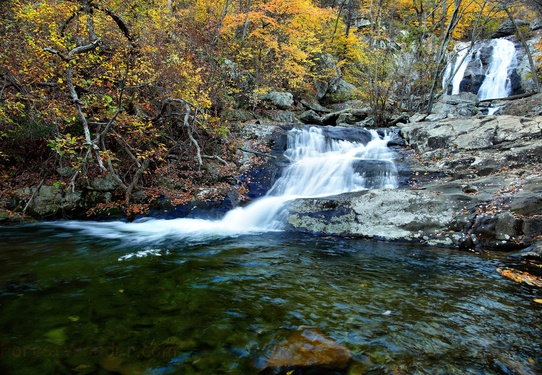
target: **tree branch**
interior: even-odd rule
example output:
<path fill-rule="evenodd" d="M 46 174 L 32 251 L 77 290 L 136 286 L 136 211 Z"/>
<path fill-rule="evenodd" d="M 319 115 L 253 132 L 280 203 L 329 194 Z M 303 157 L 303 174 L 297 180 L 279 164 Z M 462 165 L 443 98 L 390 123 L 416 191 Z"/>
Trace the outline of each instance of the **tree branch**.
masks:
<path fill-rule="evenodd" d="M 189 138 L 196 148 L 197 155 L 197 159 L 200 167 L 203 163 L 201 155 L 201 150 L 199 145 L 195 138 L 193 137 L 192 130 L 191 126 L 189 122 L 190 112 L 190 107 L 188 103 L 186 103 L 185 106 L 186 110 L 184 120 L 184 124 L 187 128 L 187 130 Z"/>
<path fill-rule="evenodd" d="M 68 55 L 67 56 L 68 60 L 72 59 L 74 56 L 90 51 L 94 49 L 101 43 L 101 39 L 98 38 L 90 43 L 82 46 L 77 47 L 69 51 Z"/>

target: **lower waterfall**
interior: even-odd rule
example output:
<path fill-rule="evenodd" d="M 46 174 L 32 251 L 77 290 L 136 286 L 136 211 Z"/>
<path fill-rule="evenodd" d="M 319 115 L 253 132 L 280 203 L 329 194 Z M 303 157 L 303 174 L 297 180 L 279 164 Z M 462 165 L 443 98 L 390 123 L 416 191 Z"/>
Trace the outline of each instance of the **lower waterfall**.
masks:
<path fill-rule="evenodd" d="M 72 221 L 52 223 L 101 237 L 143 241 L 156 240 L 167 236 L 184 237 L 195 240 L 230 235 L 279 230 L 283 228 L 287 213 L 286 203 L 297 198 L 321 197 L 373 188 L 396 188 L 398 184 L 397 170 L 394 162 L 395 154 L 386 146 L 392 136 L 388 133 L 381 138 L 376 131 L 360 129 L 360 140 L 348 141 L 327 135 L 331 130 L 320 127 L 306 127 L 291 129 L 288 134 L 288 145 L 284 155 L 289 160 L 289 164 L 265 196 L 253 201 L 248 205 L 230 210 L 221 220 L 210 220 L 185 218 L 168 220 L 154 219 L 143 219 L 131 223 L 123 222 L 84 222 Z"/>

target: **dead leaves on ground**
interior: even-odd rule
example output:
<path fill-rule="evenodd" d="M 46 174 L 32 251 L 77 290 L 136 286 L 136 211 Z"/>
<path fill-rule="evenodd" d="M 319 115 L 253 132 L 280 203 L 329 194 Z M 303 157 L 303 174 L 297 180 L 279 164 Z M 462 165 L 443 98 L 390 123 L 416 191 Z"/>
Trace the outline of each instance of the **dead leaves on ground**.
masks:
<path fill-rule="evenodd" d="M 497 270 L 501 275 L 519 283 L 524 283 L 528 285 L 542 288 L 542 277 L 536 276 L 524 271 L 520 271 L 512 268 L 504 267 L 498 267 Z"/>

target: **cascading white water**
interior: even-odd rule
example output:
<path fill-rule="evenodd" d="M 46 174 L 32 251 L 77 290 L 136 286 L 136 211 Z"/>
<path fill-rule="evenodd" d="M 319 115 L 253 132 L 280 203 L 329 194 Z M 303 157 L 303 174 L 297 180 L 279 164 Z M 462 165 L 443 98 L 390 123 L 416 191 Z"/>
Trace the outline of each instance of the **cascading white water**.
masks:
<path fill-rule="evenodd" d="M 452 63 L 447 65 L 443 78 L 443 88 L 445 91 L 449 83 L 451 83 L 452 89 L 451 95 L 455 95 L 460 93 L 460 84 L 464 76 L 466 70 L 468 66 L 472 59 L 472 54 L 470 53 L 470 49 L 465 47 L 458 52 L 455 58 Z M 461 64 L 458 67 L 457 64 Z"/>
<path fill-rule="evenodd" d="M 296 198 L 319 197 L 372 188 L 396 188 L 398 184 L 396 167 L 393 160 L 395 155 L 387 146 L 390 136 L 379 137 L 376 131 L 370 131 L 371 138 L 368 143 L 329 139 L 321 128 L 313 127 L 307 129 L 292 129 L 288 135 L 288 147 L 284 155 L 290 160 L 290 164 L 265 196 L 256 200 L 244 207 L 240 207 L 230 211 L 220 220 L 184 219 L 163 220 L 149 219 L 130 223 L 120 222 L 65 222 L 60 225 L 83 231 L 92 235 L 110 238 L 121 238 L 151 240 L 170 235 L 177 237 L 188 237 L 192 239 L 276 230 L 283 228 L 283 220 L 286 213 L 285 203 Z M 369 173 L 361 168 L 367 162 L 378 163 L 378 169 Z"/>
<path fill-rule="evenodd" d="M 382 188 L 397 188 L 397 172 L 393 161 L 394 155 L 387 147 L 389 135 L 381 139 L 375 131 L 371 131 L 371 140 L 366 144 L 326 138 L 321 128 L 312 127 L 308 129 L 294 129 L 290 131 L 288 139 L 288 147 L 285 153 L 291 164 L 283 171 L 282 175 L 274 184 L 266 196 L 252 203 L 248 206 L 235 209 L 226 214 L 222 222 L 233 224 L 235 228 L 252 228 L 256 230 L 267 230 L 280 229 L 283 223 L 284 209 L 284 203 L 297 198 L 318 197 L 338 194 L 366 189 L 368 185 L 368 180 L 364 174 L 356 171 L 356 163 L 367 160 L 377 160 L 383 162 L 375 186 L 374 179 L 371 179 L 373 187 Z"/>
<path fill-rule="evenodd" d="M 452 87 L 451 95 L 460 94 L 460 85 L 467 71 L 469 75 L 484 75 L 485 77 L 482 84 L 477 93 L 479 100 L 500 98 L 509 96 L 512 90 L 512 86 L 509 76 L 509 72 L 517 66 L 518 62 L 514 43 L 505 39 L 493 39 L 488 43 L 481 43 L 475 46 L 471 49 L 461 45 L 462 49 L 456 54 L 456 56 L 447 67 L 443 76 L 443 87 L 444 91 L 450 84 Z M 481 52 L 482 48 L 490 45 L 492 49 L 490 61 L 485 70 L 481 70 L 482 66 Z M 456 64 L 460 64 L 459 68 Z"/>
<path fill-rule="evenodd" d="M 517 61 L 515 48 L 515 44 L 505 39 L 493 39 L 491 43 L 493 47 L 493 51 L 489 65 L 486 72 L 486 76 L 478 92 L 478 96 L 480 100 L 488 99 L 501 98 L 509 96 L 512 90 L 511 83 L 509 77 L 509 70 L 513 68 L 517 65 Z"/>

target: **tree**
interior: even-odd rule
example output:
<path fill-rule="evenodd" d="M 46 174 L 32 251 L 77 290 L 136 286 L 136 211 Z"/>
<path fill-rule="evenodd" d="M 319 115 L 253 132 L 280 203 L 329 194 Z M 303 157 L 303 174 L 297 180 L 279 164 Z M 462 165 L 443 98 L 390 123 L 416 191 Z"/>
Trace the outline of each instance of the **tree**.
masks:
<path fill-rule="evenodd" d="M 292 1 L 269 0 L 264 2 L 249 1 L 246 7 L 242 9 L 242 14 L 228 14 L 224 21 L 222 36 L 227 49 L 231 52 L 234 61 L 242 71 L 249 73 L 253 79 L 253 87 L 256 92 L 267 91 L 273 88 L 281 88 L 301 92 L 308 89 L 308 84 L 314 80 L 316 62 L 320 54 L 328 51 L 333 47 L 325 43 L 332 40 L 333 34 L 331 27 L 335 20 L 332 10 L 315 7 L 310 0 Z"/>
<path fill-rule="evenodd" d="M 87 0 L 32 3 L 28 1 L 16 0 L 10 2 L 13 21 L 8 27 L 17 27 L 19 47 L 9 51 L 3 59 L 9 63 L 8 70 L 2 72 L 6 83 L 2 98 L 3 127 L 17 133 L 16 127 L 26 123 L 30 127 L 44 127 L 40 140 L 57 154 L 56 163 L 65 171 L 70 171 L 69 181 L 60 180 L 72 188 L 99 175 L 112 177 L 124 192 L 126 207 L 130 203 L 134 190 L 144 179 L 150 167 L 156 171 L 165 166 L 169 150 L 188 147 L 197 165 L 202 165 L 205 150 L 197 139 L 203 133 L 211 137 L 224 131 L 208 113 L 211 102 L 198 66 L 189 49 L 183 47 L 182 32 L 177 27 L 170 4 L 166 1 L 154 1 L 151 5 L 136 0 L 128 2 L 104 1 L 97 3 Z"/>
<path fill-rule="evenodd" d="M 516 31 L 516 34 L 523 46 L 527 56 L 534 83 L 536 93 L 540 91 L 540 84 L 539 80 L 538 73 L 529 44 L 528 44 L 520 27 L 518 27 L 517 23 L 509 5 L 505 2 L 500 2 L 499 7 L 507 14 L 509 21 L 513 24 Z M 540 4 L 534 2 L 535 8 L 540 9 Z"/>

